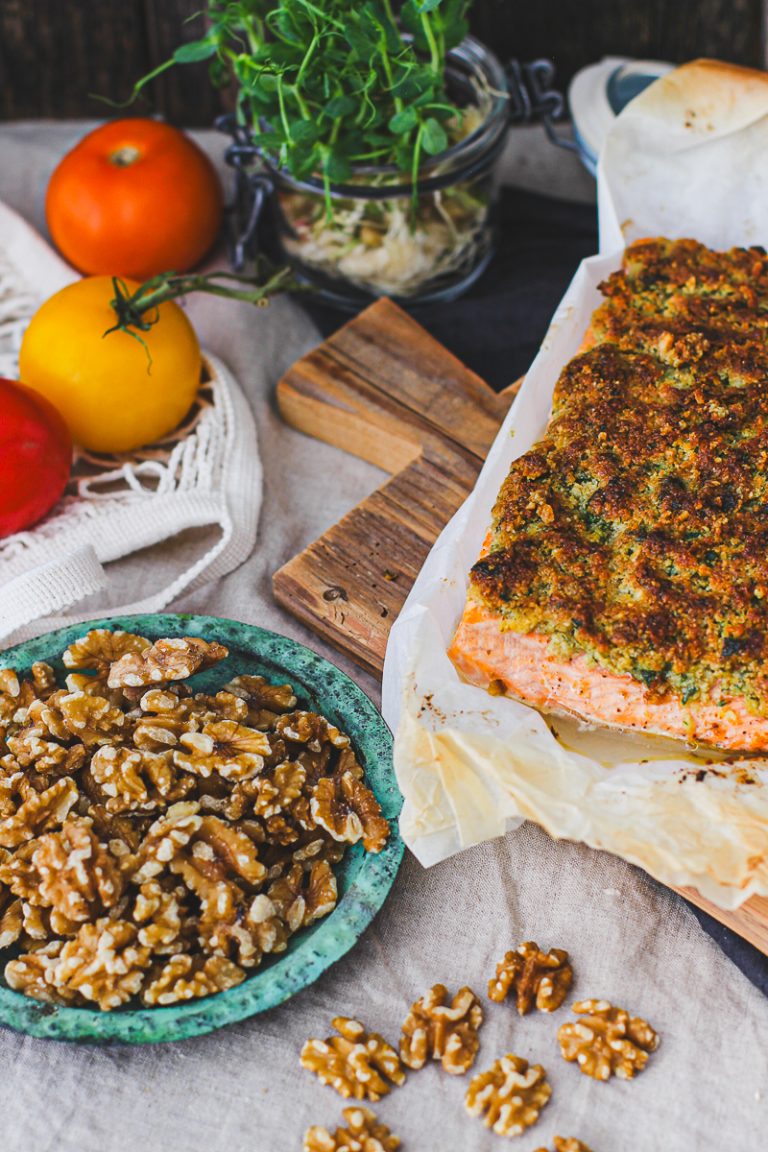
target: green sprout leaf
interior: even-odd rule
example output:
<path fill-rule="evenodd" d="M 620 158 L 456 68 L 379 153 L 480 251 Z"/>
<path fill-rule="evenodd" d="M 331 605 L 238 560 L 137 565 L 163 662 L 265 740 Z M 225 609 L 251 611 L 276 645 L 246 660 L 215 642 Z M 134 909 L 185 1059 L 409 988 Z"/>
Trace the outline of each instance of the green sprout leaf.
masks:
<path fill-rule="evenodd" d="M 194 19 L 206 21 L 200 38 L 180 46 L 169 59 L 135 84 L 134 96 L 169 67 L 208 61 L 211 77 L 218 86 L 234 80 L 238 121 L 249 128 L 255 141 L 273 161 L 299 180 L 313 176 L 324 183 L 329 211 L 331 184 L 348 182 L 356 167 L 374 164 L 396 168 L 415 186 L 424 159 L 440 153 L 461 137 L 462 112 L 445 83 L 446 52 L 464 37 L 469 0 L 407 0 L 398 7 L 393 0 L 212 0 Z"/>
<path fill-rule="evenodd" d="M 174 51 L 172 59 L 175 64 L 189 64 L 209 59 L 215 55 L 217 50 L 217 45 L 215 41 L 205 40 L 200 40 L 181 45 Z"/>
<path fill-rule="evenodd" d="M 422 137 L 422 143 L 425 151 L 431 155 L 437 155 L 446 149 L 448 145 L 448 139 L 447 134 L 443 126 L 433 117 L 429 117 L 424 121 Z"/>

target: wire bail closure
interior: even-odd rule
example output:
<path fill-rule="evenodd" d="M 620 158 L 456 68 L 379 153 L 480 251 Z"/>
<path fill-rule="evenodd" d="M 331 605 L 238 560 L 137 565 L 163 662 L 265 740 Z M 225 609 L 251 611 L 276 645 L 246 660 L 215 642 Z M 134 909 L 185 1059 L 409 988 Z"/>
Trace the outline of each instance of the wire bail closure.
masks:
<path fill-rule="evenodd" d="M 249 171 L 250 167 L 260 159 L 260 154 L 247 127 L 238 122 L 234 114 L 225 114 L 217 118 L 214 123 L 216 129 L 231 137 L 233 141 L 225 151 L 225 162 L 234 169 L 236 177 L 234 202 L 226 208 L 227 228 L 227 240 L 230 262 L 235 271 L 242 272 L 248 261 L 256 258 L 258 226 L 264 208 L 275 187 L 273 177 L 265 170 Z"/>
<path fill-rule="evenodd" d="M 579 144 L 557 132 L 555 122 L 561 119 L 566 109 L 565 96 L 553 86 L 555 75 L 555 64 L 546 57 L 523 63 L 512 57 L 505 68 L 509 91 L 510 107 L 509 119 L 512 124 L 524 124 L 540 121 L 550 141 L 557 146 L 572 152 L 579 152 Z"/>

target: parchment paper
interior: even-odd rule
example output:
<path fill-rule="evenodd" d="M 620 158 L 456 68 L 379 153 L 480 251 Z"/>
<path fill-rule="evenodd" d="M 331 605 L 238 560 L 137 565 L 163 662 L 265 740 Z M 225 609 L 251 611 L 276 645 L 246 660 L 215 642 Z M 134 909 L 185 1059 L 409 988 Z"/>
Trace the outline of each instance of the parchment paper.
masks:
<path fill-rule="evenodd" d="M 404 838 L 423 864 L 430 865 L 463 848 L 498 835 L 526 818 L 536 821 L 554 837 L 574 839 L 619 854 L 668 884 L 693 886 L 723 907 L 736 907 L 751 895 L 768 891 L 768 762 L 723 757 L 714 772 L 701 773 L 702 760 L 674 741 L 617 734 L 546 717 L 529 707 L 463 683 L 445 654 L 465 601 L 468 571 L 479 554 L 497 493 L 512 461 L 529 449 L 545 430 L 555 383 L 562 368 L 577 351 L 593 311 L 601 300 L 597 284 L 620 264 L 624 224 L 630 237 L 663 233 L 676 237 L 691 235 L 719 248 L 768 238 L 768 188 L 768 76 L 708 62 L 695 62 L 666 75 L 629 106 L 610 133 L 599 167 L 601 238 L 614 249 L 583 262 L 562 301 L 516 401 L 500 431 L 473 492 L 436 542 L 392 631 L 384 669 L 383 711 L 396 734 L 395 763 L 405 803 L 401 826 Z"/>

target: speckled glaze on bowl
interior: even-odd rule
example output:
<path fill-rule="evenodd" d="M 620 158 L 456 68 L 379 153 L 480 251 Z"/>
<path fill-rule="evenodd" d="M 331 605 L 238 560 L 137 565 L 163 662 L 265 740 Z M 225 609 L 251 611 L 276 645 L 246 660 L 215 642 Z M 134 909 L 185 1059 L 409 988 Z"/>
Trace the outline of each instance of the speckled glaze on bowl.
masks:
<path fill-rule="evenodd" d="M 200 690 L 214 690 L 241 673 L 262 675 L 273 682 L 291 682 L 302 706 L 322 713 L 349 735 L 372 788 L 393 830 L 385 848 L 379 855 L 365 853 L 359 844 L 350 849 L 336 870 L 340 899 L 333 913 L 316 924 L 293 935 L 286 951 L 266 962 L 237 987 L 205 999 L 167 1007 L 140 1009 L 126 1008 L 106 1013 L 85 1008 L 60 1007 L 35 1001 L 9 989 L 0 979 L 0 1024 L 37 1037 L 74 1041 L 138 1043 L 168 1042 L 199 1035 L 277 1006 L 311 983 L 352 948 L 385 901 L 404 853 L 396 822 L 402 803 L 393 772 L 391 734 L 373 704 L 346 675 L 325 659 L 296 642 L 260 628 L 233 621 L 198 615 L 172 614 L 107 618 L 53 632 L 0 653 L 0 666 L 12 666 L 24 674 L 36 660 L 46 660 L 62 673 L 61 652 L 75 639 L 94 627 L 129 630 L 153 639 L 169 636 L 196 635 L 225 644 L 230 654 L 225 661 L 189 681 Z"/>

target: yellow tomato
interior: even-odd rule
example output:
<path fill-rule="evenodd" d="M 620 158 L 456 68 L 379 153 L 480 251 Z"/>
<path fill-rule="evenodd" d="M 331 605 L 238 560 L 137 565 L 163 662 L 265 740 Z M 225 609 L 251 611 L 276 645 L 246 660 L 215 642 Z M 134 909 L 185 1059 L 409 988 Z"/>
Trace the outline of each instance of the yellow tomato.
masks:
<path fill-rule="evenodd" d="M 34 315 L 24 335 L 20 353 L 20 380 L 49 400 L 64 418 L 76 443 L 95 452 L 125 452 L 157 440 L 173 430 L 189 411 L 200 383 L 201 355 L 196 335 L 183 310 L 172 302 L 166 302 L 147 316 L 158 319 L 147 331 L 138 332 L 146 347 L 126 331 L 105 332 L 117 322 L 111 302 L 115 295 L 111 276 L 86 277 L 54 294 Z M 130 292 L 139 286 L 126 280 Z"/>

